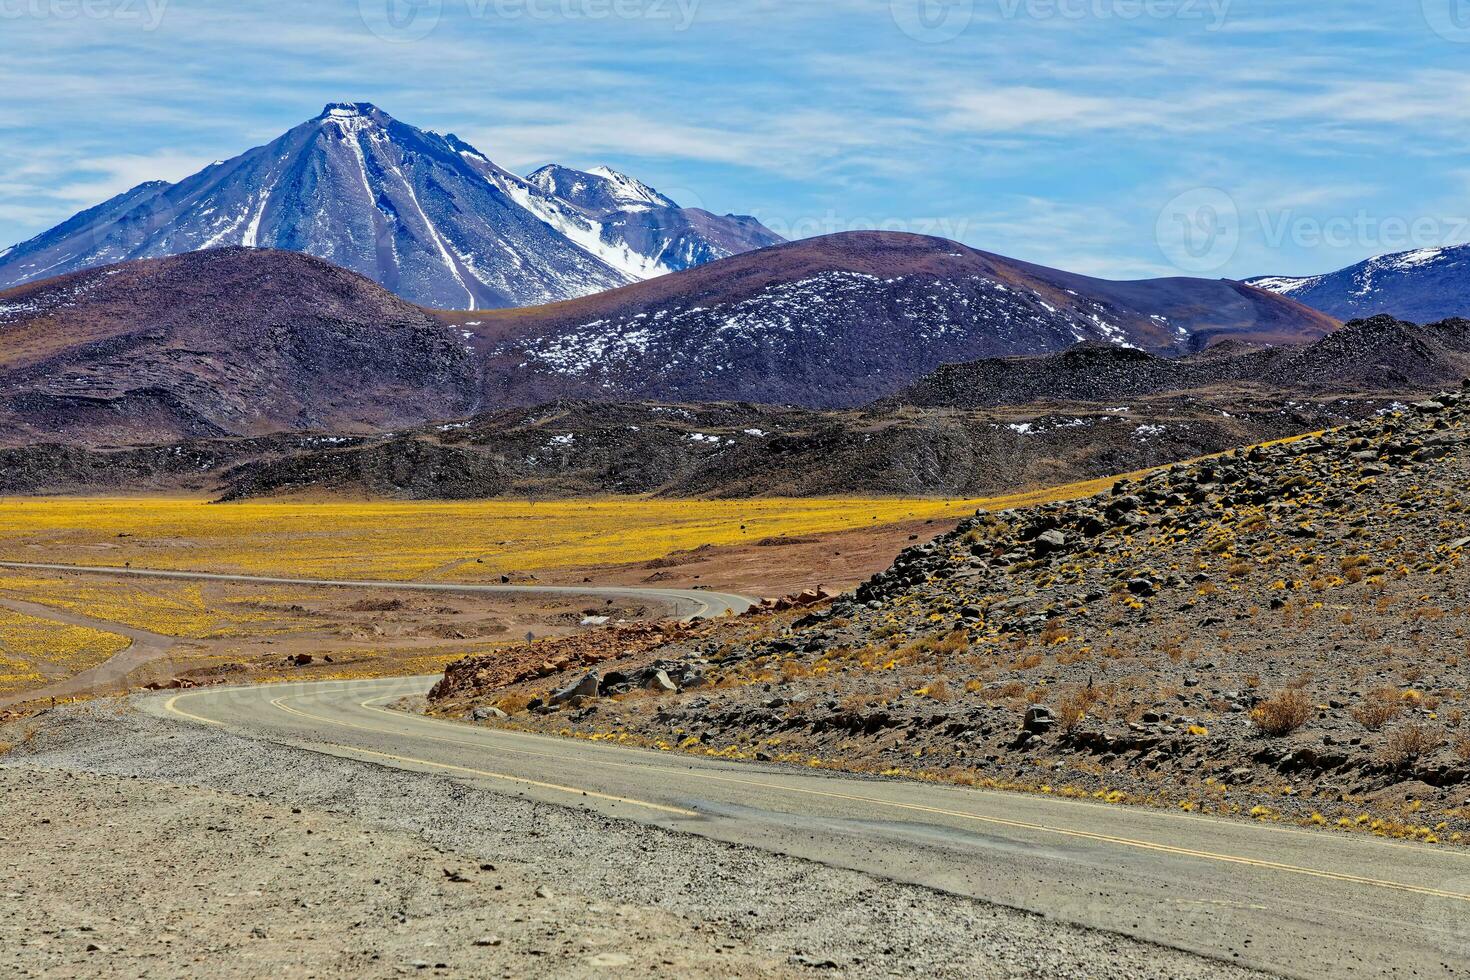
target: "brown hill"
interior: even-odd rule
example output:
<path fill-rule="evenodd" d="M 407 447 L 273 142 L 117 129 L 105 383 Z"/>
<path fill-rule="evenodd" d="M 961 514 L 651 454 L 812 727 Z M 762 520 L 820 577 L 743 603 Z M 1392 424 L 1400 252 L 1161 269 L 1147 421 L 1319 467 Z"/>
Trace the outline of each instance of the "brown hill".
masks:
<path fill-rule="evenodd" d="M 3 443 L 130 444 L 301 431 L 380 432 L 496 409 L 575 399 L 598 401 L 760 402 L 820 409 L 857 406 L 902 389 L 945 362 L 983 356 L 1054 352 L 1085 341 L 1179 355 L 1229 336 L 1245 344 L 1307 342 L 1332 330 L 1334 322 L 1274 294 L 1231 283 L 1180 279 L 1111 284 L 1012 261 L 934 238 L 857 232 L 762 250 L 586 299 L 539 308 L 471 314 L 436 313 L 410 305 L 362 277 L 298 253 L 232 248 L 124 264 L 71 275 L 0 293 L 0 422 L 7 423 Z"/>
<path fill-rule="evenodd" d="M 495 390 L 491 400 L 526 405 L 567 397 L 694 401 L 739 400 L 823 408 L 854 407 L 894 393 L 944 363 L 983 357 L 1053 353 L 1082 342 L 1127 345 L 1168 356 L 1190 353 L 1229 339 L 1253 345 L 1306 343 L 1334 330 L 1337 321 L 1270 292 L 1227 281 L 1182 278 L 1113 283 L 1032 265 L 939 239 L 896 233 L 859 232 L 827 236 L 747 253 L 681 273 L 572 301 L 537 308 L 445 316 L 481 336 Z"/>
<path fill-rule="evenodd" d="M 0 293 L 0 421 L 11 444 L 56 440 L 72 442 L 155 442 L 176 438 L 320 428 L 348 431 L 377 430 L 475 410 L 478 378 L 474 357 L 461 336 L 438 319 L 358 275 L 298 253 L 233 248 L 207 251 L 86 271 Z"/>
<path fill-rule="evenodd" d="M 1102 402 L 1230 386 L 1303 395 L 1327 392 L 1421 392 L 1456 383 L 1470 374 L 1470 320 L 1456 319 L 1428 325 L 1406 323 L 1384 316 L 1353 322 L 1309 345 L 1256 349 L 1232 341 L 1198 354 L 1170 360 L 1140 350 L 1085 344 L 1059 354 L 1019 358 L 997 358 L 944 366 L 893 397 L 886 404 L 928 407 L 973 408 L 1041 402 L 1091 401 Z"/>

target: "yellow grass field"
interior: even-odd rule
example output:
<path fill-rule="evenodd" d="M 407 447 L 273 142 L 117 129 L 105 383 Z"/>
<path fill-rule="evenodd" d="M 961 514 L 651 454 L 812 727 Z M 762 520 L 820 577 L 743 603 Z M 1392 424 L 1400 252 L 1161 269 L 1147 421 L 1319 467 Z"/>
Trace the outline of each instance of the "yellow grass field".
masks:
<path fill-rule="evenodd" d="M 974 500 L 854 499 L 775 499 L 700 501 L 627 498 L 558 501 L 394 502 L 254 502 L 220 505 L 185 498 L 0 498 L 0 560 L 139 567 L 295 577 L 484 581 L 508 572 L 527 572 L 583 566 L 632 564 L 705 545 L 719 546 L 752 543 L 768 537 L 825 533 L 915 520 L 959 518 L 979 508 L 997 509 L 1097 494 L 1112 485 L 1112 478 L 1045 490 Z"/>
<path fill-rule="evenodd" d="M 124 636 L 92 629 L 61 624 L 0 608 L 0 696 L 39 686 L 50 679 L 69 676 L 102 663 L 129 646 L 130 641 Z"/>
<path fill-rule="evenodd" d="M 208 639 L 274 635 L 295 627 L 311 626 L 314 621 L 307 617 L 260 608 L 260 602 L 282 607 L 296 598 L 296 592 L 283 588 L 262 588 L 254 593 L 255 602 L 231 601 L 206 596 L 204 587 L 196 583 L 111 580 L 83 580 L 50 573 L 9 573 L 0 568 L 0 598 L 8 597 L 46 605 L 103 621 L 121 624 L 175 638 Z"/>

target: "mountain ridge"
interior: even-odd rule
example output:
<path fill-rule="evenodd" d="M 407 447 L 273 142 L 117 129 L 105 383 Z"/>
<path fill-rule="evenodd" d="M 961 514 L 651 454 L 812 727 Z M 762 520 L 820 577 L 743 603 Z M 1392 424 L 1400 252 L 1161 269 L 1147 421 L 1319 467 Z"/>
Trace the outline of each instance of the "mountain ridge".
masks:
<path fill-rule="evenodd" d="M 750 218 L 686 209 L 624 174 L 581 176 L 612 189 L 597 208 L 560 198 L 496 164 L 466 141 L 404 124 L 370 103 L 330 103 L 316 116 L 263 145 L 211 165 L 176 183 L 145 182 L 0 253 L 0 289 L 129 259 L 156 258 L 219 246 L 274 247 L 311 254 L 365 275 L 411 301 L 428 306 L 465 309 L 537 304 L 593 293 L 782 240 Z M 640 188 L 646 193 L 633 209 L 616 206 L 616 196 Z"/>
<path fill-rule="evenodd" d="M 947 361 L 1064 349 L 1083 339 L 1175 353 L 1227 335 L 1247 344 L 1304 342 L 1331 332 L 1336 322 L 1283 298 L 1236 285 L 1202 280 L 1098 285 L 1099 299 L 1080 292 L 1088 281 L 1056 271 L 1048 274 L 942 240 L 862 232 L 760 250 L 597 296 L 541 308 L 467 312 L 429 310 L 409 303 L 360 275 L 297 252 L 231 247 L 93 269 L 0 292 L 0 424 L 0 442 L 148 443 L 174 437 L 249 436 L 322 427 L 344 432 L 391 430 L 496 409 L 575 399 L 592 401 L 759 402 L 819 409 L 856 407 L 896 393 Z M 1169 320 L 1176 308 L 1190 319 Z"/>
<path fill-rule="evenodd" d="M 1344 321 L 1383 314 L 1416 322 L 1431 322 L 1470 315 L 1470 244 L 1409 250 L 1376 256 L 1340 270 L 1318 276 L 1296 277 L 1270 276 L 1252 278 L 1245 282 L 1289 297 Z"/>

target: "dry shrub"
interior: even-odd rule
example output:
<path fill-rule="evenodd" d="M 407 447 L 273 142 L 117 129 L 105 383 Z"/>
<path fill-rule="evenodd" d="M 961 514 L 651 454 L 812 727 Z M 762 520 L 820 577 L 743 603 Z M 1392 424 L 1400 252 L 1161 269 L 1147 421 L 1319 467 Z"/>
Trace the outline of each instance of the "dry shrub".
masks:
<path fill-rule="evenodd" d="M 945 679 L 941 678 L 937 678 L 929 683 L 927 686 L 928 697 L 936 701 L 946 703 L 952 700 L 953 695 L 949 686 Z"/>
<path fill-rule="evenodd" d="M 983 693 L 987 700 L 1006 700 L 1018 698 L 1026 692 L 1026 685 L 1019 681 L 1012 681 Z"/>
<path fill-rule="evenodd" d="M 1404 706 L 1398 690 L 1386 686 L 1377 688 L 1367 693 L 1359 704 L 1352 709 L 1351 713 L 1353 718 L 1370 731 L 1377 731 L 1402 713 Z"/>
<path fill-rule="evenodd" d="M 1102 696 L 1102 692 L 1091 684 L 1084 687 L 1077 687 L 1061 692 L 1056 702 L 1056 717 L 1063 731 L 1070 733 L 1075 731 Z"/>
<path fill-rule="evenodd" d="M 1470 762 L 1470 736 L 1462 735 L 1455 740 L 1453 744 L 1453 750 L 1457 758 L 1463 762 Z"/>
<path fill-rule="evenodd" d="M 1059 619 L 1052 619 L 1046 625 L 1043 631 L 1039 634 L 1038 639 L 1042 644 L 1049 646 L 1058 644 L 1068 638 L 1068 632 L 1063 622 Z"/>
<path fill-rule="evenodd" d="M 1287 682 L 1287 688 L 1294 690 L 1303 690 L 1308 687 L 1314 676 L 1309 672 L 1304 672 Z"/>
<path fill-rule="evenodd" d="M 524 711 L 532 699 L 529 695 L 518 693 L 514 693 L 505 696 L 497 701 L 496 706 L 510 716 Z"/>
<path fill-rule="evenodd" d="M 1261 731 L 1272 736 L 1281 736 L 1291 733 L 1304 725 L 1311 717 L 1314 707 L 1310 699 L 1300 690 L 1289 689 L 1278 692 L 1258 705 L 1251 713 L 1252 720 Z"/>
<path fill-rule="evenodd" d="M 1437 750 L 1444 740 L 1441 733 L 1420 724 L 1415 723 L 1405 725 L 1390 734 L 1383 752 L 1384 759 L 1395 766 L 1405 766 Z"/>

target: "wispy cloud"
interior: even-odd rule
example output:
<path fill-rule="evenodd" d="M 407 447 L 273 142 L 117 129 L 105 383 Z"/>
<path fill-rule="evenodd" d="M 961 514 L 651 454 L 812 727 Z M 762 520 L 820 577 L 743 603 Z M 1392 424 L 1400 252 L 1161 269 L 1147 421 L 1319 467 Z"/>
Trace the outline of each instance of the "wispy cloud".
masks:
<path fill-rule="evenodd" d="M 8 19 L 0 43 L 0 244 L 23 238 L 143 179 L 170 179 L 258 144 L 338 99 L 373 100 L 409 123 L 458 133 L 515 170 L 556 159 L 584 165 L 606 160 L 733 210 L 758 211 L 798 227 L 818 216 L 869 216 L 897 222 L 944 218 L 971 244 L 1085 272 L 1130 276 L 1168 271 L 1153 231 L 1160 207 L 1181 189 L 1219 187 L 1246 213 L 1290 211 L 1326 220 L 1361 209 L 1404 215 L 1443 207 L 1467 189 L 1458 165 L 1470 103 L 1465 47 L 1436 36 L 1420 18 L 1369 0 L 1232 0 L 1220 25 L 1178 17 L 1027 17 L 1027 5 L 977 0 L 956 36 L 926 40 L 907 31 L 891 0 L 704 0 L 686 5 L 691 19 L 557 17 L 476 16 L 494 4 L 442 0 L 440 21 L 419 41 L 385 38 L 365 23 L 359 2 L 294 5 L 288 18 L 273 0 L 171 0 L 156 30 L 108 18 Z M 1343 258 L 1342 250 L 1264 244 L 1247 236 L 1226 274 L 1324 270 Z"/>

